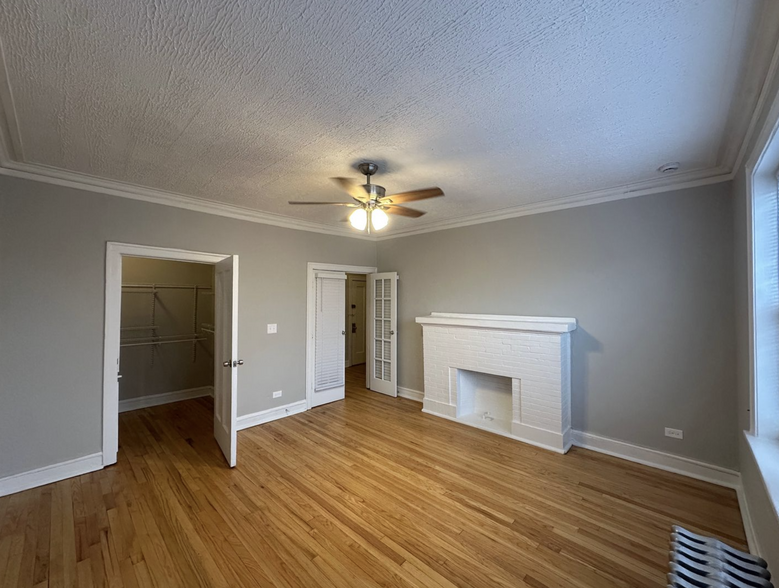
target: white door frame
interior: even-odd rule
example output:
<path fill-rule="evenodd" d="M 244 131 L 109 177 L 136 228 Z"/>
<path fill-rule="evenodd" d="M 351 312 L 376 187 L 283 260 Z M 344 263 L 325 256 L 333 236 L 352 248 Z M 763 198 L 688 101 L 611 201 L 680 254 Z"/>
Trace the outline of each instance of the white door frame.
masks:
<path fill-rule="evenodd" d="M 103 429 L 102 452 L 104 466 L 116 463 L 118 447 L 118 383 L 117 376 L 119 363 L 120 347 L 121 296 L 122 278 L 122 257 L 126 256 L 213 264 L 233 256 L 226 254 L 217 254 L 116 242 L 107 242 L 106 251 L 104 335 L 103 380 Z"/>
<path fill-rule="evenodd" d="M 306 333 L 306 400 L 307 410 L 311 409 L 314 396 L 314 341 L 316 310 L 316 293 L 315 276 L 317 271 L 330 271 L 357 274 L 370 274 L 378 272 L 376 267 L 313 262 L 308 262 L 307 267 L 307 310 Z M 366 368 L 366 389 L 368 386 L 368 372 Z"/>

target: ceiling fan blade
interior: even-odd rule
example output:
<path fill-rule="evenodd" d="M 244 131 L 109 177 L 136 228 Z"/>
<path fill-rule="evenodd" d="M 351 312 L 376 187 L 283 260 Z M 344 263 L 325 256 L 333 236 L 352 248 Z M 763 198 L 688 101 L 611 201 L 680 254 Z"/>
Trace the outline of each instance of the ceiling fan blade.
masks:
<path fill-rule="evenodd" d="M 381 199 L 384 203 L 388 201 L 394 204 L 422 200 L 437 197 L 444 196 L 444 192 L 439 187 L 430 187 L 432 188 L 427 188 L 389 195 Z"/>
<path fill-rule="evenodd" d="M 291 205 L 326 205 L 339 206 L 354 207 L 358 207 L 359 205 L 354 203 L 340 202 L 324 202 L 302 201 L 289 201 L 288 203 Z"/>
<path fill-rule="evenodd" d="M 381 207 L 389 214 L 393 214 L 414 218 L 422 217 L 421 216 L 427 213 L 414 209 L 398 206 L 390 205 L 385 207 Z"/>
<path fill-rule="evenodd" d="M 343 177 L 334 177 L 330 178 L 337 183 L 341 188 L 354 198 L 360 201 L 366 202 L 369 198 L 368 193 L 365 187 L 352 179 Z"/>

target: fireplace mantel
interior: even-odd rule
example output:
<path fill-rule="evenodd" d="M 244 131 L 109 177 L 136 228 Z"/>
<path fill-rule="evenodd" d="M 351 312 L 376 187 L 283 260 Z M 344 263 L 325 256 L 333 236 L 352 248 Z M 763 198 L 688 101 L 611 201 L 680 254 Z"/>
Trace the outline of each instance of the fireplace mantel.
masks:
<path fill-rule="evenodd" d="M 577 328 L 576 318 L 471 314 L 434 312 L 416 320 L 423 328 L 424 364 L 424 388 L 423 411 L 562 453 L 567 452 L 571 445 L 570 422 L 570 332 Z"/>
<path fill-rule="evenodd" d="M 557 333 L 565 333 L 575 330 L 577 326 L 576 319 L 572 318 L 501 315 L 449 313 L 443 312 L 432 312 L 430 315 L 416 318 L 416 322 L 423 325 L 446 325 L 451 326 L 496 329 L 511 331 L 523 331 Z"/>

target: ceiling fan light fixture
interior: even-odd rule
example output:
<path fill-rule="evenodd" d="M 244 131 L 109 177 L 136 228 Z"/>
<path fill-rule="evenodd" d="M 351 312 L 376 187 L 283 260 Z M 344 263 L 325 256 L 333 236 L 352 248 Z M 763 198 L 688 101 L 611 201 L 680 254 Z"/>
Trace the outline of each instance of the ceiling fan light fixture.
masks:
<path fill-rule="evenodd" d="M 371 225 L 374 230 L 380 230 L 386 227 L 388 223 L 388 216 L 383 210 L 379 208 L 374 208 L 371 213 Z"/>
<path fill-rule="evenodd" d="M 368 216 L 367 211 L 363 208 L 357 208 L 349 217 L 349 221 L 352 226 L 353 227 L 358 230 L 361 231 L 365 230 L 368 220 Z"/>
<path fill-rule="evenodd" d="M 426 212 L 402 206 L 404 203 L 429 199 L 444 196 L 444 192 L 439 187 L 432 187 L 387 195 L 384 187 L 371 182 L 371 176 L 377 171 L 378 167 L 374 162 L 363 162 L 358 166 L 361 172 L 366 175 L 366 182 L 362 185 L 351 179 L 343 177 L 336 177 L 330 178 L 337 183 L 341 189 L 351 196 L 353 202 L 311 201 L 289 201 L 290 205 L 314 205 L 348 207 L 354 209 L 347 219 L 353 228 L 359 231 L 367 230 L 368 235 L 372 230 L 379 231 L 388 226 L 389 220 L 388 214 L 398 215 L 414 218 L 422 217 Z"/>

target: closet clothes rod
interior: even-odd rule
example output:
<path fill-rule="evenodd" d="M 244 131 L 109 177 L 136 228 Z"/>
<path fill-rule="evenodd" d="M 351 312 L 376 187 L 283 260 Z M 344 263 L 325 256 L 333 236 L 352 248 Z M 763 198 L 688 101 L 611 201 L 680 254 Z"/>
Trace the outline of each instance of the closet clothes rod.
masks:
<path fill-rule="evenodd" d="M 164 335 L 146 335 L 122 339 L 121 342 L 127 343 L 136 342 L 145 342 L 148 340 L 153 341 L 171 339 L 179 340 L 182 339 L 199 337 L 200 333 L 195 332 L 191 333 L 183 333 Z"/>
<path fill-rule="evenodd" d="M 198 337 L 194 338 L 171 340 L 151 341 L 136 343 L 120 343 L 120 347 L 130 347 L 141 346 L 158 345 L 178 343 L 191 343 L 199 341 L 204 341 L 208 339 L 205 337 Z"/>
<path fill-rule="evenodd" d="M 169 284 L 122 284 L 122 288 L 137 289 L 186 289 L 190 290 L 195 289 L 206 291 L 212 290 L 212 287 L 207 286 L 193 285 Z"/>

